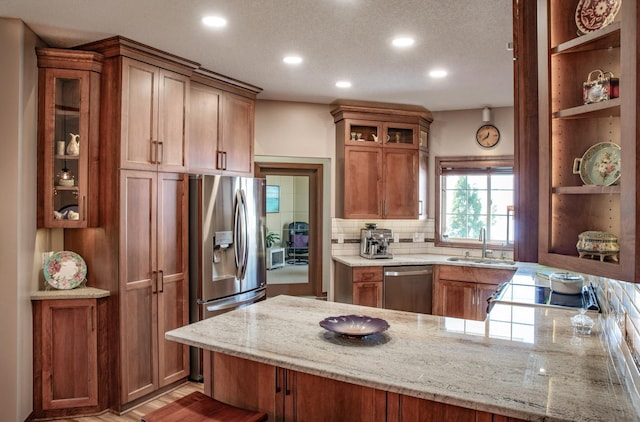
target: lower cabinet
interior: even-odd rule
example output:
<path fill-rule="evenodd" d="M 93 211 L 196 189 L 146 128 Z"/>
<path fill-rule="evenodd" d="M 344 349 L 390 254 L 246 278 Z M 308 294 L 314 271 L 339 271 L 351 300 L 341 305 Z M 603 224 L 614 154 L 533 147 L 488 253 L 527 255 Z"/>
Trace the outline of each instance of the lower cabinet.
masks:
<path fill-rule="evenodd" d="M 219 353 L 206 352 L 205 357 L 208 366 L 205 370 L 205 393 L 220 401 L 250 410 L 267 412 L 269 421 L 286 422 L 302 421 L 399 422 L 520 422 L 515 419 L 480 411 L 408 396 L 321 377 Z"/>
<path fill-rule="evenodd" d="M 487 315 L 487 300 L 495 291 L 498 285 L 511 279 L 516 270 L 506 269 L 484 268 L 458 266 L 434 265 L 434 274 L 433 314 L 443 316 L 476 320 L 484 320 Z"/>
<path fill-rule="evenodd" d="M 36 418 L 58 417 L 94 413 L 107 409 L 107 392 L 105 387 L 107 375 L 104 369 L 106 365 L 106 299 L 49 299 L 33 301 L 33 349 L 34 369 L 33 413 Z"/>
<path fill-rule="evenodd" d="M 359 267 L 352 267 L 335 261 L 335 301 L 345 303 L 351 303 L 358 305 L 383 308 L 383 266 Z"/>

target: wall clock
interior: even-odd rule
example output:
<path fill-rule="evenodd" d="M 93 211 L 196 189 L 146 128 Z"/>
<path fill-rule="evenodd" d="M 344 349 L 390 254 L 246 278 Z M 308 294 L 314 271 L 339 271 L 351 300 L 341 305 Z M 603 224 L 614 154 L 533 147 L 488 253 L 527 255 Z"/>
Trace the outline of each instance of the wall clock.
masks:
<path fill-rule="evenodd" d="M 500 133 L 497 127 L 491 124 L 484 124 L 477 130 L 476 135 L 476 140 L 478 144 L 482 147 L 487 148 L 491 148 L 495 146 L 499 142 L 500 138 Z"/>

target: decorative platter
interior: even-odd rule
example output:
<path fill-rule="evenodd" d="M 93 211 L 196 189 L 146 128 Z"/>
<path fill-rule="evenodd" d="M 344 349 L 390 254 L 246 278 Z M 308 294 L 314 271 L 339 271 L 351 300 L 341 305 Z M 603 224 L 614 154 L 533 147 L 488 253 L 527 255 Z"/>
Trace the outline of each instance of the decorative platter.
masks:
<path fill-rule="evenodd" d="M 609 142 L 601 142 L 590 147 L 584 154 L 582 158 L 576 158 L 574 165 L 574 173 L 579 174 L 584 184 L 589 185 L 594 185 L 607 186 L 615 184 L 619 181 L 621 174 L 620 158 L 621 154 L 621 149 L 617 144 Z"/>
<path fill-rule="evenodd" d="M 383 319 L 370 317 L 361 315 L 345 315 L 341 316 L 329 317 L 319 322 L 319 325 L 327 330 L 334 332 L 334 333 L 350 337 L 363 337 L 374 334 L 380 333 L 386 330 L 390 327 L 387 321 Z"/>
<path fill-rule="evenodd" d="M 87 268 L 86 263 L 80 255 L 70 251 L 60 251 L 51 255 L 45 264 L 43 270 L 45 280 L 48 285 L 56 289 L 67 290 L 75 288 L 82 284 L 86 278 Z"/>
<path fill-rule="evenodd" d="M 585 34 L 601 29 L 612 23 L 620 8 L 622 0 L 580 0 L 577 6 L 575 14 L 575 21 L 580 33 Z"/>

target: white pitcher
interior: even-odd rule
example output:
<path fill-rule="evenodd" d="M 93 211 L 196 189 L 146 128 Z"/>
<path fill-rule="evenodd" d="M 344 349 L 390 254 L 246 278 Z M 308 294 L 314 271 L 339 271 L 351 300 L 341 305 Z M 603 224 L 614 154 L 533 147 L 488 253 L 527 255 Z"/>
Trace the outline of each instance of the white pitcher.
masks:
<path fill-rule="evenodd" d="M 67 155 L 75 156 L 79 155 L 79 134 L 76 134 L 70 133 L 71 139 L 66 149 Z"/>

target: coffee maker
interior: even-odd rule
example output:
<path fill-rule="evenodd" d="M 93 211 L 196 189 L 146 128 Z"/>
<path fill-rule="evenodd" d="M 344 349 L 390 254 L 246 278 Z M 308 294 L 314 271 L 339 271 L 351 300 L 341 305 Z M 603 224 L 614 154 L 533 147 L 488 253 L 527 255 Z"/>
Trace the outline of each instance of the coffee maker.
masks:
<path fill-rule="evenodd" d="M 393 258 L 393 254 L 389 251 L 389 244 L 393 236 L 391 229 L 378 229 L 376 224 L 370 223 L 363 229 L 361 229 L 361 245 L 360 256 L 369 259 L 388 259 Z"/>

